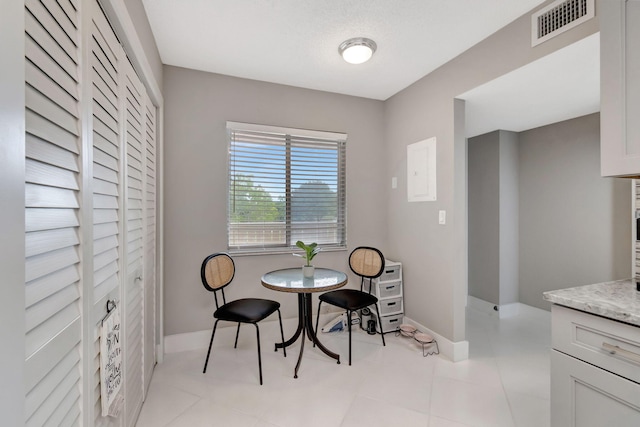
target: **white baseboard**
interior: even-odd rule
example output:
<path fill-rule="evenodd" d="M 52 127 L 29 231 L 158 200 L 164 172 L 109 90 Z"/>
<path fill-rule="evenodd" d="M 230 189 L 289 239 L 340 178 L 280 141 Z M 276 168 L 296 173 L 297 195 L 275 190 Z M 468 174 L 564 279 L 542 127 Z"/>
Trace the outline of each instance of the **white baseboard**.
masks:
<path fill-rule="evenodd" d="M 441 354 L 454 362 L 465 360 L 469 358 L 469 342 L 465 340 L 465 341 L 454 342 L 438 334 L 426 327 L 420 324 L 412 319 L 405 316 L 404 319 L 404 323 L 410 324 L 416 327 L 419 331 L 427 333 L 433 336 L 436 340 Z"/>
<path fill-rule="evenodd" d="M 501 319 L 511 317 L 519 314 L 522 304 L 520 303 L 514 303 L 499 305 L 494 304 L 478 298 L 468 295 L 467 300 L 467 307 L 474 309 L 490 316 L 497 317 Z"/>

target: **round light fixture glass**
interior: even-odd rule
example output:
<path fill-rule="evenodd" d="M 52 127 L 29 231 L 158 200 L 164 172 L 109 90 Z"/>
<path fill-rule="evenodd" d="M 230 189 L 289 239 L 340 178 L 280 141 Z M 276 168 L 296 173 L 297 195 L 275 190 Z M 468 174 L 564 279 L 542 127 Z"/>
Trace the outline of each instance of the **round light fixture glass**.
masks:
<path fill-rule="evenodd" d="M 376 50 L 377 46 L 373 40 L 366 38 L 352 38 L 341 43 L 338 49 L 340 54 L 346 62 L 353 64 L 360 64 L 368 61 Z"/>

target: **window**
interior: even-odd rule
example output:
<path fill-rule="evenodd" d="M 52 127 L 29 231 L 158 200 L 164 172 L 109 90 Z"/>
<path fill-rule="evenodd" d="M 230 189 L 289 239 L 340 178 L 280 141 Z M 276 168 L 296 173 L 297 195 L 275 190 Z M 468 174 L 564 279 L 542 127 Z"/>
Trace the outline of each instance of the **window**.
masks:
<path fill-rule="evenodd" d="M 345 158 L 346 134 L 284 128 L 228 122 L 227 126 L 229 137 L 229 198 L 228 221 L 228 248 L 231 253 L 283 252 L 295 247 L 295 242 L 301 240 L 307 243 L 315 242 L 326 248 L 346 248 Z"/>

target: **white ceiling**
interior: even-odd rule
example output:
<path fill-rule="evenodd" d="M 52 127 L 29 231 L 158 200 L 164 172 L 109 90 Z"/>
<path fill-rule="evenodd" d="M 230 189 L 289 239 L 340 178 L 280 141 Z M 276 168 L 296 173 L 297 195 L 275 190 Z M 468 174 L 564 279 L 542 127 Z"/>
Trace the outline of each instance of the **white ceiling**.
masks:
<path fill-rule="evenodd" d="M 181 0 L 142 0 L 164 64 L 263 81 L 381 100 L 387 99 L 543 2 L 543 0 Z M 467 137 L 499 129 L 519 131 L 599 111 L 599 43 L 596 35 L 459 96 L 467 101 Z M 343 61 L 338 53 L 339 43 L 353 37 L 369 37 L 377 43 L 378 49 L 370 62 L 353 66 Z"/>
<path fill-rule="evenodd" d="M 543 2 L 537 0 L 219 0 L 142 0 L 164 64 L 172 65 L 251 79 L 376 99 L 385 100 Z M 369 37 L 377 43 L 378 48 L 371 61 L 361 65 L 349 65 L 337 54 L 340 43 L 352 37 Z"/>
<path fill-rule="evenodd" d="M 469 138 L 499 129 L 518 132 L 600 111 L 599 32 L 511 72 L 457 97 L 466 100 L 466 134 Z"/>

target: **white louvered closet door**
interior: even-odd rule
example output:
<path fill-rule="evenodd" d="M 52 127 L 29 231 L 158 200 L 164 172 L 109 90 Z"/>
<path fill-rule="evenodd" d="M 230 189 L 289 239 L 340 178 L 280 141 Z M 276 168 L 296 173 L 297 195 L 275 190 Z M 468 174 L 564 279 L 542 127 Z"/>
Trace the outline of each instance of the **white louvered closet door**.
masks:
<path fill-rule="evenodd" d="M 91 395 L 93 396 L 94 426 L 101 427 L 120 425 L 119 419 L 101 416 L 100 382 L 100 335 L 101 319 L 105 314 L 107 300 L 120 300 L 120 284 L 122 277 L 122 263 L 120 259 L 122 220 L 123 189 L 121 184 L 123 124 L 123 86 L 121 82 L 119 70 L 122 62 L 126 62 L 126 58 L 117 38 L 98 4 L 94 2 L 91 9 L 92 16 L 89 42 L 90 56 L 89 55 L 91 94 L 92 103 L 91 129 L 92 147 L 91 145 L 93 177 L 92 181 L 93 199 L 93 305 L 91 325 L 93 331 L 92 338 L 91 370 L 93 377 Z M 123 306 L 120 301 L 121 319 Z"/>
<path fill-rule="evenodd" d="M 144 260 L 144 333 L 144 379 L 145 397 L 148 390 L 152 374 L 156 361 L 156 261 L 156 154 L 156 109 L 149 97 L 145 93 L 145 140 L 144 144 L 145 168 L 146 175 L 144 181 L 146 233 L 144 247 L 145 251 Z"/>
<path fill-rule="evenodd" d="M 143 349 L 144 289 L 143 262 L 145 229 L 144 224 L 144 178 L 145 174 L 143 149 L 146 144 L 145 135 L 145 89 L 130 64 L 126 62 L 124 75 L 125 90 L 126 189 L 126 246 L 126 277 L 124 282 L 125 314 L 124 318 L 125 348 L 125 426 L 133 426 L 141 408 L 144 397 L 143 364 Z"/>
<path fill-rule="evenodd" d="M 82 381 L 81 346 L 82 335 L 81 322 L 80 233 L 79 218 L 80 182 L 79 59 L 78 0 L 27 0 L 25 4 L 26 138 L 26 182 L 25 186 L 26 220 L 26 250 L 25 271 L 26 275 L 25 426 L 53 425 L 58 426 L 76 426 L 81 424 L 81 385 Z"/>
<path fill-rule="evenodd" d="M 25 214 L 25 324 L 25 426 L 53 426 L 132 427 L 137 419 L 155 362 L 156 150 L 156 111 L 97 0 L 25 0 L 26 151 Z M 109 299 L 118 301 L 123 327 L 123 378 L 124 412 L 118 417 L 102 417 L 100 389 L 100 326 Z"/>

